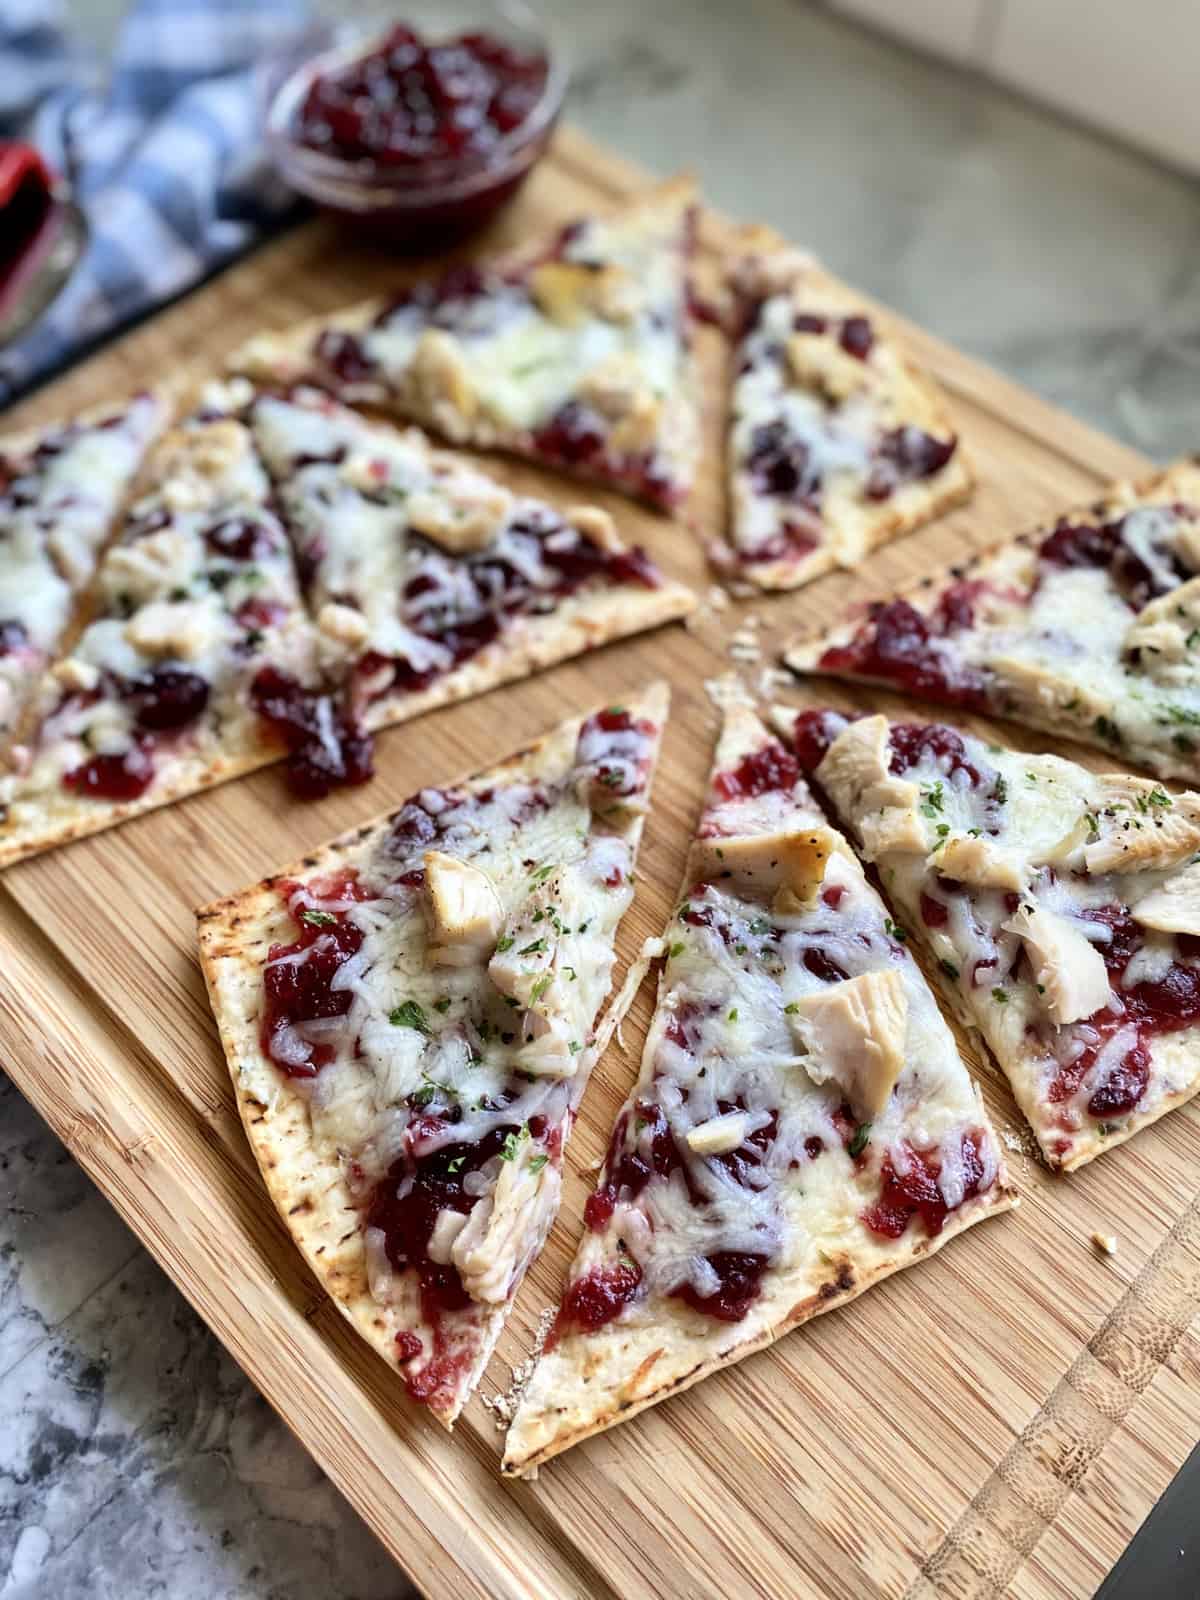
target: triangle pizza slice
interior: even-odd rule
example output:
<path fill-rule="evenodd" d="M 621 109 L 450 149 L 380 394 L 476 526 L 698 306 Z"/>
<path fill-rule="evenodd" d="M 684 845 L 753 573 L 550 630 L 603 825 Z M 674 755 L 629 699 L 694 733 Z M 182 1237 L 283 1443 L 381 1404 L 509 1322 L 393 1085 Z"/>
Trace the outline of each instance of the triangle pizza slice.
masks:
<path fill-rule="evenodd" d="M 1160 775 L 1196 780 L 1200 772 L 1200 464 L 1187 460 L 1144 481 L 1117 483 L 1093 504 L 1068 511 L 1055 522 L 917 583 L 821 634 L 792 644 L 783 658 L 791 671 L 875 683 L 939 704 L 994 715 L 1093 744 Z"/>
<path fill-rule="evenodd" d="M 324 726 L 327 743 L 341 738 L 332 702 L 317 683 L 313 631 L 302 603 L 287 533 L 271 505 L 271 486 L 244 423 L 214 405 L 205 405 L 163 436 L 147 463 L 148 491 L 130 509 L 117 537 L 102 558 L 88 602 L 90 621 L 43 676 L 36 698 L 36 723 L 13 773 L 0 781 L 0 865 L 89 833 L 279 758 L 282 752 L 264 693 L 283 684 Z M 352 740 L 361 779 L 371 772 L 364 745 Z"/>
<path fill-rule="evenodd" d="M 422 432 L 370 422 L 316 390 L 252 397 L 245 415 L 276 488 L 278 507 L 289 529 L 317 633 L 321 669 L 345 687 L 353 717 L 372 730 L 528 675 L 570 656 L 685 615 L 695 603 L 690 589 L 665 577 L 639 547 L 625 547 L 610 516 L 595 506 L 558 510 L 544 501 L 515 494 L 459 453 L 432 449 Z"/>
<path fill-rule="evenodd" d="M 698 397 L 692 362 L 688 278 L 695 193 L 692 182 L 680 179 L 657 188 L 612 217 L 582 217 L 509 259 L 455 266 L 439 278 L 422 279 L 397 295 L 253 339 L 232 357 L 232 369 L 269 385 L 315 382 L 345 400 L 371 403 L 429 427 L 454 443 L 506 450 L 599 481 L 663 508 L 678 507 L 690 489 L 698 443 Z"/>
<path fill-rule="evenodd" d="M 773 1342 L 790 1328 L 857 1295 L 889 1273 L 929 1254 L 965 1227 L 1014 1203 L 1002 1156 L 983 1106 L 929 988 L 844 840 L 824 822 L 790 752 L 744 707 L 728 709 L 707 801 L 691 851 L 681 904 L 664 937 L 666 958 L 637 1083 L 616 1120 L 603 1170 L 586 1207 L 584 1232 L 547 1345 L 523 1390 L 506 1445 L 504 1471 L 524 1476 L 554 1454 Z"/>
<path fill-rule="evenodd" d="M 718 555 L 735 574 L 765 589 L 794 589 L 837 567 L 855 567 L 876 547 L 918 527 L 969 496 L 974 480 L 933 379 L 906 357 L 895 338 L 849 289 L 824 273 L 812 259 L 757 229 L 729 273 L 737 336 L 727 452 L 731 544 Z"/>
<path fill-rule="evenodd" d="M 163 395 L 143 391 L 122 404 L 102 406 L 63 423 L 0 438 L 0 752 L 18 732 L 37 682 L 70 626 L 78 597 L 92 577 L 96 560 L 148 450 L 166 423 L 169 408 Z"/>
<path fill-rule="evenodd" d="M 668 703 L 667 687 L 657 683 L 626 703 L 564 722 L 535 744 L 492 769 L 442 788 L 424 788 L 394 813 L 315 852 L 297 866 L 199 912 L 201 960 L 249 1140 L 281 1215 L 316 1275 L 365 1340 L 405 1377 L 410 1394 L 449 1426 L 479 1379 L 526 1268 L 539 1251 L 558 1207 L 563 1153 L 589 1074 L 608 1034 L 597 1018 L 610 987 L 616 931 L 633 897 L 633 871 Z"/>
<path fill-rule="evenodd" d="M 1008 750 L 948 726 L 812 711 L 782 713 L 798 755 L 859 845 L 912 934 L 928 949 L 950 1002 L 982 1034 L 1002 1069 L 1049 1165 L 1070 1171 L 1126 1139 L 1198 1092 L 1200 1076 L 1200 794 L 1169 793 L 1153 780 L 1094 772 L 1059 757 Z"/>

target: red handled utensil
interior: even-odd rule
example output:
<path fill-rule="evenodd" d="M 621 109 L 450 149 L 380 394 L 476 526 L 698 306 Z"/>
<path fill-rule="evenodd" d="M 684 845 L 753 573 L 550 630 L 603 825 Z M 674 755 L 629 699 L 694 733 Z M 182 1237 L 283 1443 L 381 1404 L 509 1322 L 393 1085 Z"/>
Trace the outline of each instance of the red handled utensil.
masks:
<path fill-rule="evenodd" d="M 68 280 L 88 241 L 88 224 L 65 183 L 54 175 L 33 145 L 17 141 L 0 141 L 0 345 L 8 344 L 28 330 L 48 308 Z"/>

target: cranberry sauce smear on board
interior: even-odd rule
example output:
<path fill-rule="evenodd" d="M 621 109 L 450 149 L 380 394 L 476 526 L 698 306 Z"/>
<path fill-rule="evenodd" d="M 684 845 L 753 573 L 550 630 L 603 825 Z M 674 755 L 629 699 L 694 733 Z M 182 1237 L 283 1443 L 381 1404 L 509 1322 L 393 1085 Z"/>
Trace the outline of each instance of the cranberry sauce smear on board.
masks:
<path fill-rule="evenodd" d="M 537 104 L 547 83 L 548 63 L 544 53 L 521 50 L 484 32 L 466 33 L 443 42 L 431 43 L 406 24 L 398 24 L 372 52 L 313 80 L 299 112 L 296 131 L 300 143 L 322 153 L 394 167 L 487 157 L 502 139 L 521 127 Z"/>

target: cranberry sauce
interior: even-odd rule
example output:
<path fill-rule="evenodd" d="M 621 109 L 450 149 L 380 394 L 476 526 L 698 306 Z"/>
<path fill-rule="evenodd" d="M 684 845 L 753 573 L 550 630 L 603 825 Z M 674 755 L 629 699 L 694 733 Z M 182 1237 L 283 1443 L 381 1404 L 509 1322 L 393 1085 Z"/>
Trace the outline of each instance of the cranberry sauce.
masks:
<path fill-rule="evenodd" d="M 804 710 L 797 714 L 792 731 L 792 743 L 801 769 L 810 776 L 820 764 L 830 746 L 851 720 L 847 715 L 829 708 Z"/>
<path fill-rule="evenodd" d="M 761 1279 L 770 1259 L 765 1254 L 718 1251 L 705 1258 L 719 1280 L 719 1287 L 711 1295 L 701 1296 L 689 1282 L 671 1292 L 695 1310 L 725 1322 L 736 1322 L 742 1319 L 761 1292 Z"/>
<path fill-rule="evenodd" d="M 597 411 L 575 399 L 566 402 L 544 423 L 533 431 L 533 446 L 538 457 L 572 470 L 619 478 L 631 493 L 653 505 L 669 510 L 675 508 L 686 495 L 685 487 L 671 478 L 654 451 L 631 454 L 611 450 L 609 440 L 611 424 Z"/>
<path fill-rule="evenodd" d="M 652 1181 L 664 1181 L 680 1171 L 693 1207 L 704 1208 L 706 1198 L 696 1186 L 661 1105 L 642 1097 L 619 1117 L 611 1137 L 602 1181 L 585 1206 L 585 1223 L 592 1231 L 602 1231 L 610 1222 L 619 1203 L 634 1203 Z M 703 1297 L 686 1281 L 667 1291 L 696 1310 L 722 1321 L 739 1322 L 761 1291 L 761 1279 L 771 1257 L 766 1253 L 715 1251 L 704 1258 L 718 1279 L 718 1288 Z M 555 1336 L 570 1327 L 591 1331 L 613 1319 L 635 1294 L 641 1280 L 641 1270 L 624 1255 L 619 1269 L 597 1269 L 575 1283 L 565 1299 L 555 1326 Z M 719 1161 L 736 1182 L 749 1186 L 777 1132 L 777 1113 L 750 1137 L 739 1149 L 710 1158 Z M 673 1016 L 674 1042 L 686 1048 L 690 1016 L 683 1011 Z M 746 1108 L 739 1102 L 717 1102 L 721 1114 Z"/>
<path fill-rule="evenodd" d="M 1200 942 L 1186 935 L 1176 936 L 1176 947 L 1185 961 L 1174 961 L 1159 979 L 1121 986 L 1127 966 L 1144 943 L 1145 934 L 1124 906 L 1115 904 L 1084 910 L 1079 914 L 1110 929 L 1110 941 L 1098 945 L 1113 985 L 1120 995 L 1124 1010 L 1105 1009 L 1067 1031 L 1067 1039 L 1078 1040 L 1082 1032 L 1085 1047 L 1062 1066 L 1048 1090 L 1048 1099 L 1055 1104 L 1072 1098 L 1113 1037 L 1133 1023 L 1137 1033 L 1127 1052 L 1112 1064 L 1105 1079 L 1094 1087 L 1086 1106 L 1090 1115 L 1102 1121 L 1130 1113 L 1142 1099 L 1149 1081 L 1151 1063 L 1149 1039 L 1200 1024 L 1200 965 L 1189 964 L 1200 955 Z"/>
<path fill-rule="evenodd" d="M 1071 522 L 1063 518 L 1043 540 L 1038 553 L 1043 564 L 1064 568 L 1093 567 L 1107 569 L 1112 582 L 1133 610 L 1140 610 L 1152 599 L 1169 591 L 1193 575 L 1175 549 L 1174 537 L 1181 522 L 1195 523 L 1200 513 L 1193 505 L 1138 507 L 1121 518 L 1099 523 Z"/>
<path fill-rule="evenodd" d="M 62 780 L 65 787 L 92 799 L 129 803 L 144 795 L 153 782 L 155 771 L 149 739 L 134 742 L 126 751 L 94 755 L 79 766 L 66 772 Z"/>
<path fill-rule="evenodd" d="M 298 114 L 297 135 L 304 146 L 348 160 L 365 160 L 392 167 L 490 156 L 498 142 L 525 122 L 543 94 L 549 65 L 542 53 L 523 52 L 484 32 L 467 33 L 441 43 L 428 43 L 412 28 L 401 23 L 370 53 L 333 72 L 315 78 Z"/>
<path fill-rule="evenodd" d="M 891 751 L 889 767 L 893 774 L 902 775 L 925 761 L 934 761 L 949 778 L 963 772 L 965 785 L 973 789 L 982 787 L 985 781 L 985 769 L 968 759 L 963 738 L 956 730 L 941 724 L 896 723 L 891 726 L 889 742 Z M 986 776 L 993 784 L 996 775 L 987 768 Z"/>
<path fill-rule="evenodd" d="M 718 773 L 712 783 L 717 803 L 760 796 L 773 791 L 791 792 L 800 777 L 800 767 L 796 757 L 779 742 L 774 741 L 746 755 L 736 768 Z"/>
<path fill-rule="evenodd" d="M 450 655 L 449 663 L 417 668 L 401 657 L 392 662 L 374 652 L 363 659 L 356 674 L 360 684 L 370 679 L 369 699 L 395 688 L 414 693 L 424 689 L 446 673 L 463 665 L 496 639 L 511 618 L 548 609 L 589 583 L 657 588 L 662 576 L 641 548 L 608 553 L 556 517 L 530 518 L 510 525 L 504 538 L 516 561 L 494 549 L 451 561 L 415 534 L 409 534 L 413 549 L 424 549 L 404 590 L 401 619 L 412 632 L 441 646 Z M 536 583 L 528 573 L 540 567 L 543 575 Z"/>
<path fill-rule="evenodd" d="M 901 486 L 933 476 L 947 465 L 957 450 L 957 437 L 953 435 L 944 440 L 931 435 L 911 424 L 885 432 L 876 447 L 876 458 L 868 479 L 865 492 L 869 499 L 879 501 L 887 499 Z"/>
<path fill-rule="evenodd" d="M 25 625 L 17 619 L 0 619 L 0 659 L 29 649 L 29 637 Z"/>
<path fill-rule="evenodd" d="M 434 1328 L 434 1358 L 407 1380 L 412 1397 L 426 1403 L 442 1388 L 452 1384 L 459 1367 L 441 1332 L 444 1314 L 465 1311 L 474 1304 L 452 1262 L 435 1262 L 429 1255 L 429 1242 L 439 1218 L 444 1212 L 469 1213 L 479 1197 L 468 1193 L 463 1180 L 503 1151 L 508 1140 L 520 1131 L 515 1125 L 494 1127 L 477 1143 L 452 1143 L 422 1154 L 414 1153 L 419 1141 L 393 1163 L 386 1176 L 377 1185 L 364 1215 L 364 1226 L 382 1230 L 387 1258 L 395 1270 L 417 1274 L 423 1319 Z M 440 1120 L 432 1117 L 426 1120 L 440 1128 Z M 412 1131 L 422 1129 L 419 1121 Z"/>
<path fill-rule="evenodd" d="M 745 465 L 757 493 L 782 498 L 804 505 L 813 512 L 819 511 L 822 476 L 818 465 L 813 462 L 810 447 L 795 435 L 786 421 L 780 418 L 756 427 L 752 433 Z"/>
<path fill-rule="evenodd" d="M 331 905 L 350 899 L 369 898 L 369 892 L 359 884 L 355 870 L 309 884 L 303 891 L 290 884 L 283 885 L 299 927 L 299 937 L 292 943 L 271 945 L 263 977 L 264 1001 L 260 1022 L 260 1041 L 265 1054 L 289 1077 L 310 1078 L 335 1057 L 331 1044 L 306 1042 L 295 1031 L 296 1023 L 343 1016 L 350 1010 L 352 992 L 331 987 L 336 971 L 361 947 L 364 935 L 355 924 L 347 920 L 345 908 L 331 909 Z"/>
<path fill-rule="evenodd" d="M 160 732 L 180 729 L 198 718 L 208 706 L 210 691 L 209 682 L 198 674 L 182 668 L 163 666 L 128 682 L 122 695 L 132 706 L 137 727 L 146 731 Z"/>
<path fill-rule="evenodd" d="M 795 315 L 792 325 L 795 332 L 804 334 L 829 335 L 836 338 L 842 350 L 859 360 L 866 361 L 874 348 L 875 338 L 874 328 L 869 318 L 861 314 L 853 314 L 845 317 L 801 312 Z M 751 312 L 751 325 L 756 322 L 761 310 L 761 301 Z"/>
<path fill-rule="evenodd" d="M 898 1171 L 889 1152 L 884 1154 L 880 1168 L 881 1187 L 879 1200 L 862 1213 L 862 1222 L 874 1232 L 886 1238 L 897 1239 L 903 1235 L 914 1217 L 918 1217 L 930 1238 L 941 1234 L 950 1209 L 938 1183 L 941 1167 L 935 1155 L 919 1152 L 904 1144 L 905 1171 Z M 963 1201 L 977 1196 L 984 1174 L 981 1148 L 983 1135 L 978 1129 L 963 1135 L 961 1154 L 964 1182 Z"/>
<path fill-rule="evenodd" d="M 954 633 L 972 626 L 981 585 L 958 581 L 944 592 L 934 610 L 928 617 L 903 598 L 875 605 L 847 644 L 830 646 L 819 659 L 818 670 L 832 674 L 846 674 L 880 680 L 922 697 L 973 710 L 987 710 L 990 686 L 986 674 L 960 657 L 952 646 Z"/>
<path fill-rule="evenodd" d="M 592 715 L 581 726 L 577 742 L 577 758 L 582 773 L 602 792 L 606 791 L 614 798 L 627 798 L 645 789 L 653 756 L 657 728 L 649 719 L 633 717 L 626 708 L 614 705 Z"/>
<path fill-rule="evenodd" d="M 594 1332 L 614 1319 L 637 1294 L 642 1276 L 640 1268 L 630 1258 L 623 1258 L 616 1266 L 595 1268 L 574 1281 L 567 1290 L 546 1343 L 546 1349 L 553 1348 L 563 1334 L 572 1331 Z"/>
<path fill-rule="evenodd" d="M 260 669 L 250 687 L 251 706 L 288 748 L 287 776 L 293 791 L 305 798 L 323 798 L 334 786 L 364 784 L 373 774 L 373 739 L 328 692 L 303 687 L 297 680 L 271 665 Z"/>
<path fill-rule="evenodd" d="M 129 746 L 123 751 L 98 753 L 62 775 L 63 786 L 89 798 L 120 803 L 134 801 L 146 793 L 156 777 L 155 749 L 160 737 L 181 732 L 201 716 L 209 703 L 210 685 L 204 677 L 181 667 L 161 666 L 130 680 L 105 675 L 103 691 L 131 706 L 133 725 Z M 70 695 L 60 705 L 60 710 L 70 702 L 81 704 L 99 699 L 101 691 L 95 690 L 82 697 Z"/>

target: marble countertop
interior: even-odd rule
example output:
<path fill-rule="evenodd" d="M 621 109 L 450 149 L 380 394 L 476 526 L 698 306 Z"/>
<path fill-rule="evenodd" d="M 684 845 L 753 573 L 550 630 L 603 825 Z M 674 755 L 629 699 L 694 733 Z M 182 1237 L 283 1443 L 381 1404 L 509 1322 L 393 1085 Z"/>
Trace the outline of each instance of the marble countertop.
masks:
<path fill-rule="evenodd" d="M 695 169 L 715 205 L 747 219 L 762 218 L 821 254 L 839 273 L 1091 422 L 1162 459 L 1200 444 L 1200 187 L 1113 144 L 794 0 L 661 0 L 652 8 L 633 0 L 552 0 L 576 61 L 570 116 L 590 133 L 653 170 Z M 391 1600 L 409 1593 L 403 1577 L 34 1113 L 0 1078 L 0 1600 L 150 1600 L 154 1595 L 236 1597 L 240 1600 Z M 118 0 L 75 0 L 81 22 L 100 38 L 111 25 Z"/>

